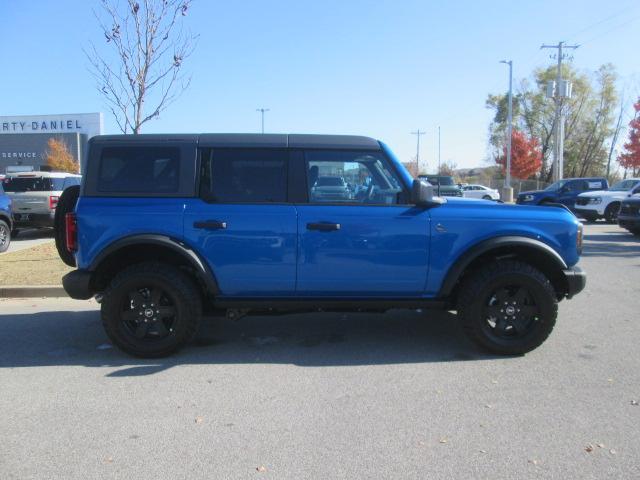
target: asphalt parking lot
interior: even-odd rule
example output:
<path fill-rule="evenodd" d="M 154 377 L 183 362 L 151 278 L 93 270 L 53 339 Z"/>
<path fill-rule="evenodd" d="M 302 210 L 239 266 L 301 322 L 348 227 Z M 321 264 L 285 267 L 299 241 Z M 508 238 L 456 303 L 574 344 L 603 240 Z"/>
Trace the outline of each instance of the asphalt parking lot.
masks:
<path fill-rule="evenodd" d="M 246 318 L 237 323 L 209 319 L 195 343 L 173 358 L 154 361 L 135 360 L 110 347 L 102 329 L 95 303 L 57 299 L 0 300 L 0 478 L 97 478 L 148 479 L 307 478 L 550 478 L 565 479 L 640 478 L 640 288 L 640 240 L 613 225 L 586 225 L 586 244 L 581 264 L 589 274 L 586 291 L 561 306 L 556 330 L 541 348 L 521 358 L 497 358 L 479 352 L 461 336 L 450 313 L 427 316 L 416 312 L 392 312 L 382 315 L 336 314 Z"/>

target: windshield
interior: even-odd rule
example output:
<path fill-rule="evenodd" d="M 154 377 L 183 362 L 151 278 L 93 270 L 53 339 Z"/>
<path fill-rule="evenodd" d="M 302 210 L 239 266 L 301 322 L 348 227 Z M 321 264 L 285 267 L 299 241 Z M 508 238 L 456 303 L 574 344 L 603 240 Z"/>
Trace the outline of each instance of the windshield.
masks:
<path fill-rule="evenodd" d="M 337 177 L 319 177 L 316 183 L 316 186 L 343 186 L 344 184 L 341 178 Z"/>
<path fill-rule="evenodd" d="M 610 190 L 615 191 L 626 191 L 631 189 L 639 182 L 636 180 L 624 180 L 617 182 L 612 186 L 611 185 Z"/>
<path fill-rule="evenodd" d="M 560 189 L 566 182 L 567 184 L 567 180 L 562 180 L 555 182 L 550 185 L 543 190 L 547 191 L 556 191 Z"/>

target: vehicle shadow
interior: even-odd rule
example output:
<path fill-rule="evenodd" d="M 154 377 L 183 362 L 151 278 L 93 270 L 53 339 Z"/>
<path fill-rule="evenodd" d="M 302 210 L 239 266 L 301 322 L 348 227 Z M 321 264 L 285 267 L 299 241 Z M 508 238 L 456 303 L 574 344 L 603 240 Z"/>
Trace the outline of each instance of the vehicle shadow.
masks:
<path fill-rule="evenodd" d="M 0 315 L 0 326 L 4 334 L 0 337 L 0 368 L 46 366 L 123 367 L 106 375 L 110 377 L 142 376 L 157 373 L 178 365 L 193 364 L 226 364 L 279 363 L 310 367 L 370 365 L 485 360 L 496 358 L 480 352 L 465 338 L 457 325 L 455 315 L 447 312 L 434 312 L 392 311 L 385 314 L 347 314 L 333 313 L 254 317 L 246 317 L 237 322 L 219 318 L 206 318 L 194 341 L 174 356 L 158 360 L 135 359 L 110 346 L 101 324 L 98 311 L 54 312 L 13 315 Z"/>
<path fill-rule="evenodd" d="M 585 239 L 582 256 L 599 256 L 622 257 L 637 257 L 640 253 L 640 239 L 625 231 L 619 231 L 621 232 L 589 234 L 585 235 Z"/>

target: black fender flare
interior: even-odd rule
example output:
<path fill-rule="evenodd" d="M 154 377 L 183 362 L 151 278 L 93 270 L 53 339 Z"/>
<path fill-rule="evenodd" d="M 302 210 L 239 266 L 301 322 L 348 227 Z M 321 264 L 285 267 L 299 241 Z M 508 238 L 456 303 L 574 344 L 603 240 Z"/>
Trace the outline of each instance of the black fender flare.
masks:
<path fill-rule="evenodd" d="M 442 284 L 438 297 L 446 297 L 451 294 L 456 284 L 467 268 L 471 263 L 482 255 L 494 249 L 512 246 L 515 247 L 523 247 L 536 250 L 554 263 L 560 271 L 568 268 L 566 263 L 557 251 L 544 242 L 530 237 L 514 236 L 501 236 L 492 238 L 482 241 L 463 252 L 449 269 Z"/>
<path fill-rule="evenodd" d="M 131 246 L 143 244 L 151 244 L 169 248 L 179 255 L 193 267 L 196 273 L 207 289 L 210 294 L 217 295 L 220 291 L 215 275 L 206 262 L 198 253 L 185 243 L 181 241 L 166 235 L 156 234 L 138 234 L 125 237 L 115 241 L 102 250 L 93 260 L 90 264 L 87 270 L 92 272 L 97 270 L 103 261 L 111 255 L 124 248 Z"/>

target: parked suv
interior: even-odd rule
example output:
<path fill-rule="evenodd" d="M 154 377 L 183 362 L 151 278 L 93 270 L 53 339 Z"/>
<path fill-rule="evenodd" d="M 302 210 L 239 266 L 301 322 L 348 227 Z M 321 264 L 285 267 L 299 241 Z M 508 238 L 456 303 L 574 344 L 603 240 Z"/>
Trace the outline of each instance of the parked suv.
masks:
<path fill-rule="evenodd" d="M 20 228 L 38 227 L 54 227 L 54 216 L 59 197 L 65 189 L 71 186 L 80 184 L 81 177 L 70 173 L 37 171 L 8 173 L 3 181 L 4 190 L 12 200 L 12 209 L 14 220 L 13 236 L 17 234 Z"/>
<path fill-rule="evenodd" d="M 0 254 L 9 248 L 11 237 L 12 222 L 11 203 L 11 199 L 5 194 L 2 186 L 2 182 L 0 182 Z"/>
<path fill-rule="evenodd" d="M 432 185 L 433 185 L 438 196 L 446 196 L 463 197 L 463 192 L 459 185 L 455 183 L 453 177 L 440 175 L 419 175 L 418 179 L 425 180 Z"/>
<path fill-rule="evenodd" d="M 534 208 L 434 196 L 434 187 L 412 178 L 385 144 L 368 137 L 315 135 L 205 134 L 173 135 L 97 136 L 90 140 L 87 166 L 81 187 L 68 188 L 60 199 L 55 220 L 64 234 L 55 236 L 62 260 L 78 268 L 63 278 L 64 289 L 75 299 L 99 298 L 104 329 L 114 344 L 133 355 L 155 357 L 170 354 L 194 336 L 203 313 L 225 312 L 228 318 L 296 312 L 327 311 L 383 312 L 395 308 L 456 310 L 465 331 L 480 346 L 501 354 L 522 354 L 539 346 L 549 335 L 556 321 L 558 302 L 583 290 L 587 277 L 578 266 L 583 230 L 577 218 L 563 208 Z M 345 203 L 311 195 L 315 180 L 326 175 L 349 178 L 362 193 Z"/>
<path fill-rule="evenodd" d="M 608 223 L 616 223 L 618 212 L 620 209 L 621 201 L 626 198 L 633 189 L 640 184 L 640 179 L 625 179 L 616 183 L 607 190 L 603 191 L 593 191 L 580 194 L 576 199 L 574 210 L 577 215 L 584 218 L 589 221 L 594 221 L 600 218 L 604 218 Z"/>
<path fill-rule="evenodd" d="M 522 192 L 518 195 L 516 203 L 524 205 L 539 205 L 553 203 L 561 203 L 573 211 L 577 196 L 583 192 L 608 190 L 608 183 L 605 178 L 597 177 L 592 178 L 572 178 L 560 180 L 553 183 L 543 190 Z"/>

